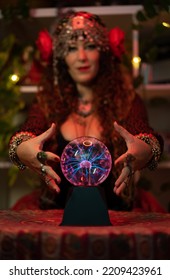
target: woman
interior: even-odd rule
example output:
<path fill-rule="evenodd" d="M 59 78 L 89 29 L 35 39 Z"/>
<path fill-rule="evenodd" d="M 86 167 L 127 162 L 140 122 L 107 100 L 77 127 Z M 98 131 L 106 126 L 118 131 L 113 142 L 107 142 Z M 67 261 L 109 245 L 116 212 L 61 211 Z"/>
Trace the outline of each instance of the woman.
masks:
<path fill-rule="evenodd" d="M 26 122 L 21 129 L 11 138 L 9 155 L 11 159 L 20 169 L 29 168 L 40 174 L 46 184 L 40 198 L 40 208 L 64 208 L 70 186 L 62 174 L 59 164 L 61 153 L 68 142 L 80 136 L 93 136 L 104 142 L 110 151 L 114 162 L 112 171 L 107 179 L 102 185 L 105 191 L 108 208 L 116 210 L 129 210 L 133 209 L 134 191 L 133 176 L 135 172 L 146 167 L 152 169 L 156 167 L 161 155 L 163 147 L 162 138 L 149 126 L 145 109 L 141 100 L 134 90 L 130 77 L 124 70 L 120 62 L 120 57 L 124 50 L 122 44 L 117 46 L 113 40 L 113 30 L 109 33 L 99 17 L 85 12 L 71 12 L 59 21 L 53 35 L 53 54 L 49 53 L 44 57 L 48 62 L 42 84 L 43 90 L 39 91 L 37 98 L 30 111 Z M 41 47 L 41 41 L 36 44 Z"/>

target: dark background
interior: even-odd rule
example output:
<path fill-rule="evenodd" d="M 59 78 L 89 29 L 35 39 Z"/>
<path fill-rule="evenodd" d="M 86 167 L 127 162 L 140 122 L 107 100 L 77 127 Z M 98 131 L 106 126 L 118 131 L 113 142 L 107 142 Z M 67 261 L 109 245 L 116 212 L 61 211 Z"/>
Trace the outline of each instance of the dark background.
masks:
<path fill-rule="evenodd" d="M 7 0 L 1 0 L 0 3 L 0 8 L 2 8 L 6 7 L 10 5 L 15 5 L 19 2 L 27 2 L 30 8 L 37 7 L 47 7 L 66 6 L 81 6 L 100 5 L 127 5 L 142 4 L 146 1 L 128 0 L 130 1 L 124 0 L 100 0 L 26 0 L 28 1 L 23 0 L 17 1 L 19 0 L 11 0 L 5 1 Z M 160 1 L 151 1 L 155 3 L 155 4 L 159 2 Z"/>

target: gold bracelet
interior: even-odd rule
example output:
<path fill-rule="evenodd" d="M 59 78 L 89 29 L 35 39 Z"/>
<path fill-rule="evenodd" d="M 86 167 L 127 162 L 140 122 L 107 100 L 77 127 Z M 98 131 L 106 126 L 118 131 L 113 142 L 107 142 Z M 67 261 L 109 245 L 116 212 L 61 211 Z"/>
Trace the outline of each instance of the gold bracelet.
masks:
<path fill-rule="evenodd" d="M 9 157 L 13 164 L 17 166 L 19 169 L 20 170 L 24 170 L 26 167 L 26 165 L 21 162 L 17 155 L 16 151 L 18 146 L 23 142 L 35 137 L 35 135 L 33 133 L 29 132 L 19 132 L 11 138 L 9 146 Z"/>
<path fill-rule="evenodd" d="M 161 155 L 161 150 L 159 142 L 155 136 L 151 134 L 141 133 L 138 135 L 136 135 L 137 138 L 143 140 L 143 141 L 151 146 L 152 152 L 153 157 L 152 158 L 147 164 L 146 167 L 147 167 L 151 170 L 152 170 L 156 169 Z"/>

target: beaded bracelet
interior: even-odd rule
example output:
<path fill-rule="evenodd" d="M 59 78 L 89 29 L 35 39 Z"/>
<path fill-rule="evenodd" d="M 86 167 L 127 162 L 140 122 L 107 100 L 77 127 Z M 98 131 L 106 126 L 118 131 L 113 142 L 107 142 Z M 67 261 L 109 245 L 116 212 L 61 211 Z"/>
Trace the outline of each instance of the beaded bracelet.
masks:
<path fill-rule="evenodd" d="M 35 135 L 33 133 L 29 132 L 20 132 L 18 133 L 12 137 L 10 142 L 9 149 L 9 157 L 12 162 L 21 170 L 24 170 L 26 167 L 26 165 L 21 162 L 18 157 L 16 151 L 18 146 L 23 142 L 35 137 Z"/>
<path fill-rule="evenodd" d="M 147 163 L 146 167 L 147 167 L 151 170 L 157 169 L 156 168 L 161 155 L 161 150 L 159 142 L 156 137 L 151 134 L 141 133 L 138 135 L 136 135 L 137 138 L 143 140 L 143 141 L 151 146 L 153 156 L 151 160 Z"/>

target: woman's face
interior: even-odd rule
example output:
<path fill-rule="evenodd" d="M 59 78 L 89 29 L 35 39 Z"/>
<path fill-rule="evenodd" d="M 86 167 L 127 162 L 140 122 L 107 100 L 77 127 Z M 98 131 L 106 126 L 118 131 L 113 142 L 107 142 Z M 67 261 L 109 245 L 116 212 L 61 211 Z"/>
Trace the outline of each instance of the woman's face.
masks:
<path fill-rule="evenodd" d="M 69 47 L 69 51 L 65 58 L 65 61 L 68 67 L 68 71 L 70 75 L 75 82 L 77 84 L 81 84 L 88 85 L 96 76 L 98 72 L 99 68 L 99 60 L 100 54 L 97 48 L 94 44 L 94 43 L 79 41 L 78 40 L 70 43 Z"/>

